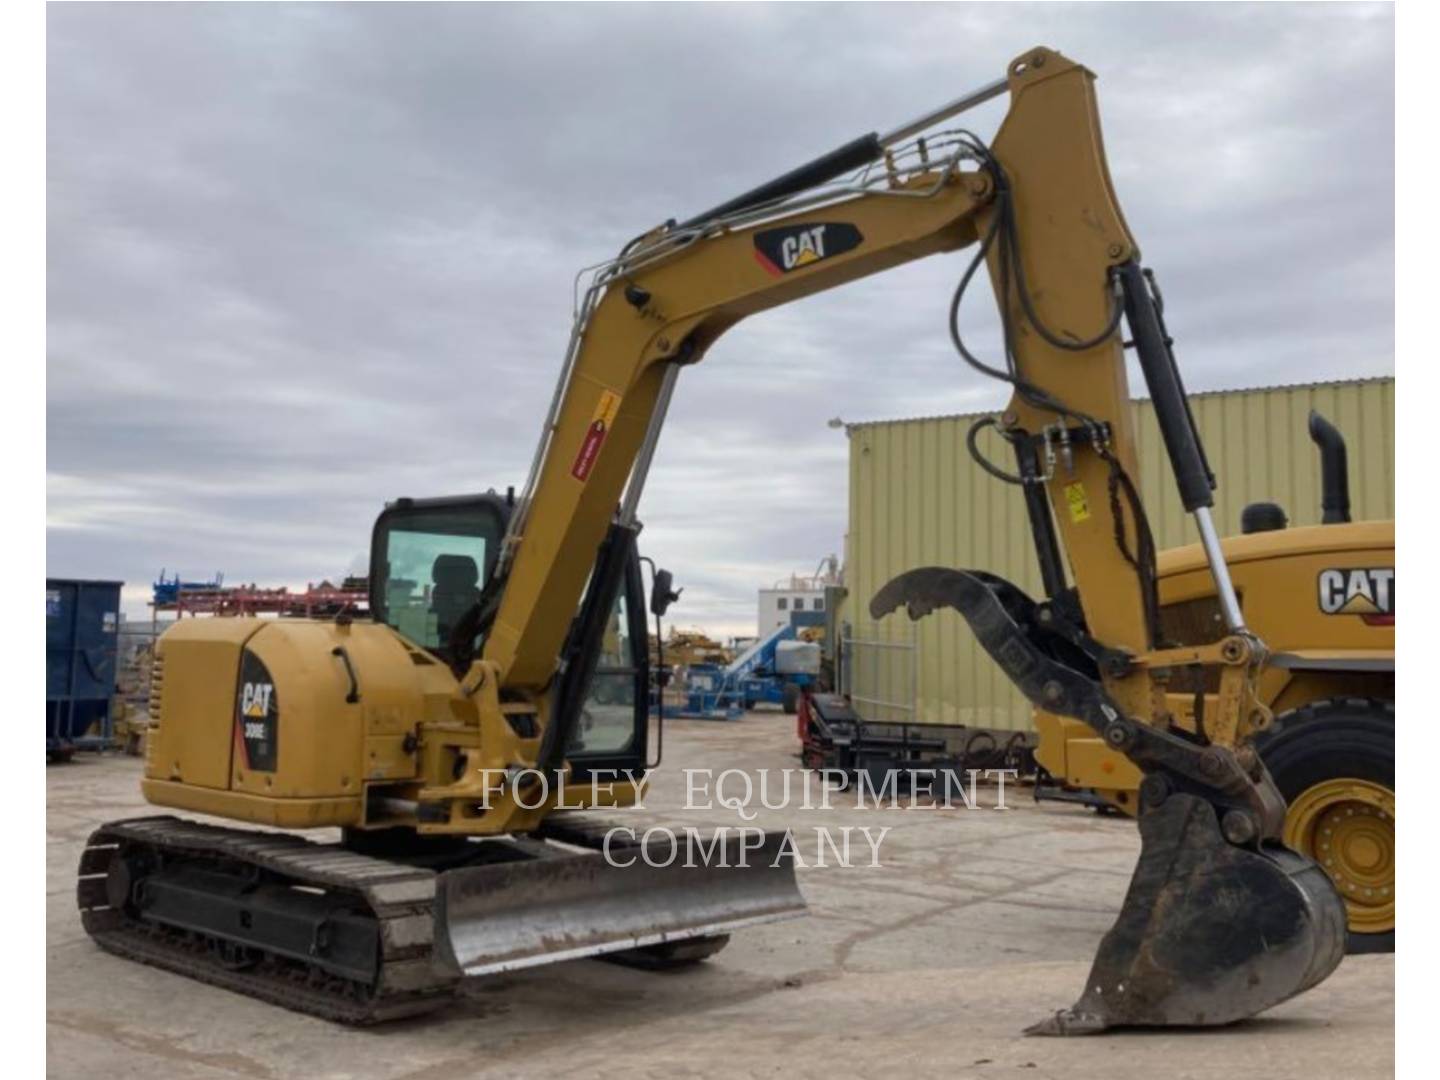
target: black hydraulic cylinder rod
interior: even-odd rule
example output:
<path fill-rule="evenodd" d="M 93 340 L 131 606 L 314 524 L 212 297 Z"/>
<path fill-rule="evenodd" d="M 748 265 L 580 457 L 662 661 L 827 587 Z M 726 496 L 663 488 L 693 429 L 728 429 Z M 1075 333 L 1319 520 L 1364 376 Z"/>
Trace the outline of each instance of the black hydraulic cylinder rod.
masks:
<path fill-rule="evenodd" d="M 1066 576 L 1049 504 L 1043 484 L 1028 481 L 1022 487 L 1034 545 L 1046 596 L 1053 600 L 1059 598 L 1066 590 Z M 1033 443 L 1022 439 L 1015 443 L 1016 454 L 1022 476 L 1029 478 L 1038 477 L 1040 470 L 1039 456 Z"/>
<path fill-rule="evenodd" d="M 681 223 L 681 227 L 689 227 L 705 221 L 788 196 L 837 178 L 879 159 L 884 151 L 877 133 L 873 132 L 854 140 L 813 160 Z"/>
<path fill-rule="evenodd" d="M 1185 510 L 1189 512 L 1213 506 L 1213 481 L 1172 353 L 1167 343 L 1160 317 L 1140 266 L 1131 260 L 1119 268 L 1127 320 Z"/>
<path fill-rule="evenodd" d="M 1164 302 L 1154 278 L 1153 271 L 1145 270 L 1143 275 L 1149 285 L 1157 320 L 1170 358 L 1171 367 L 1175 374 L 1176 383 L 1185 402 L 1185 407 L 1190 426 L 1194 430 L 1198 431 L 1189 396 L 1184 384 L 1183 374 L 1174 358 L 1173 342 L 1164 321 Z M 1214 490 L 1216 486 L 1216 479 L 1207 457 L 1204 445 L 1197 437 L 1197 444 L 1210 489 Z"/>
<path fill-rule="evenodd" d="M 1310 436 L 1320 450 L 1322 475 L 1322 524 L 1349 523 L 1351 519 L 1348 480 L 1348 457 L 1346 443 L 1340 431 L 1317 411 L 1312 409 L 1309 415 L 1308 427 Z"/>

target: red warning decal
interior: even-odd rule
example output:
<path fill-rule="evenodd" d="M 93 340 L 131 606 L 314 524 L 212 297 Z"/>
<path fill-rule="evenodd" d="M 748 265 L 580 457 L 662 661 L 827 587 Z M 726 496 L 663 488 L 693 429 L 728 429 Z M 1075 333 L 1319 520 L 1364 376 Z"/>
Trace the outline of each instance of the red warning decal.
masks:
<path fill-rule="evenodd" d="M 571 473 L 574 478 L 583 482 L 587 479 L 606 435 L 606 429 L 603 421 L 596 421 L 590 425 L 576 458 L 572 466 Z"/>
<path fill-rule="evenodd" d="M 571 476 L 583 483 L 588 479 L 617 413 L 621 398 L 612 391 L 604 390 L 571 469 Z"/>

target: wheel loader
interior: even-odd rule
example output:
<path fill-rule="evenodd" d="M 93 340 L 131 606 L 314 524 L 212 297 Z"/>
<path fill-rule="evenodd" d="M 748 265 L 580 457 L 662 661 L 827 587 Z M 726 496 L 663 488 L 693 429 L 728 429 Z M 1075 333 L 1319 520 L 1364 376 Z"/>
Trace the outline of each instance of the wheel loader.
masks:
<path fill-rule="evenodd" d="M 1035 1023 L 1034 1034 L 1081 1034 L 1128 1026 L 1221 1025 L 1253 1015 L 1322 981 L 1342 959 L 1346 909 L 1326 873 L 1282 843 L 1286 805 L 1253 745 L 1273 716 L 1257 690 L 1270 651 L 1244 618 L 1211 515 L 1214 486 L 1164 326 L 1157 285 L 1123 217 L 1105 162 L 1092 72 L 1052 49 L 1034 48 L 1012 61 L 998 79 L 884 133 L 869 133 L 701 214 L 663 219 L 580 279 L 571 336 L 525 484 L 509 513 L 415 529 L 473 536 L 474 551 L 434 553 L 428 613 L 448 627 L 443 645 L 382 605 L 374 621 L 192 620 L 160 640 L 143 793 L 156 806 L 235 821 L 229 828 L 172 817 L 102 824 L 81 857 L 79 899 L 85 925 L 101 947 L 289 1006 L 361 1024 L 435 1006 L 465 977 L 605 952 L 665 962 L 705 953 L 731 931 L 803 910 L 781 835 L 747 865 L 666 867 L 604 857 L 594 806 L 634 799 L 623 783 L 583 793 L 590 763 L 573 741 L 609 619 L 633 561 L 640 499 L 679 375 L 741 318 L 928 256 L 962 252 L 947 323 L 962 366 L 1011 387 L 1011 404 L 991 422 L 1014 448 L 1015 464 L 983 463 L 1025 492 L 1047 588 L 1040 600 L 985 572 L 922 566 L 891 581 L 869 601 L 874 617 L 954 607 L 1028 700 L 1084 724 L 1141 770 L 1138 863 L 1116 923 L 1102 941 L 1079 1001 Z M 1215 641 L 1172 646 L 1162 632 L 1155 547 L 1140 498 L 1125 351 L 1132 348 L 1154 400 L 1176 484 L 1199 529 L 1225 632 Z M 961 332 L 962 299 L 983 265 L 998 303 L 1002 332 L 983 359 Z M 1189 732 L 1172 716 L 1165 688 L 1175 673 L 1200 667 L 1218 686 L 1203 729 Z M 988 142 L 957 122 L 962 113 L 1004 96 L 1009 110 Z M 310 843 L 296 831 L 338 826 L 339 842 Z"/>
<path fill-rule="evenodd" d="M 1318 861 L 1345 899 L 1349 928 L 1347 952 L 1393 952 L 1395 910 L 1394 677 L 1395 566 L 1393 521 L 1351 521 L 1346 447 L 1342 432 L 1316 411 L 1307 425 L 1320 454 L 1322 500 L 1320 525 L 1291 528 L 1284 508 L 1270 502 L 1252 503 L 1241 512 L 1241 534 L 1221 541 L 1248 622 L 1273 650 L 1259 681 L 1259 696 L 1276 717 L 1255 744 L 1288 805 L 1282 836 L 1289 847 Z M 1135 814 L 1142 773 L 1081 723 L 1036 709 L 1037 763 L 1066 788 L 1087 789 L 1121 812 Z M 1223 624 L 1200 548 L 1193 546 L 1161 552 L 1157 560 L 1162 628 L 1172 642 L 1201 643 L 1223 634 Z M 1193 733 L 1202 729 L 1215 689 L 1199 672 L 1179 673 L 1167 688 L 1168 706 L 1178 725 Z"/>

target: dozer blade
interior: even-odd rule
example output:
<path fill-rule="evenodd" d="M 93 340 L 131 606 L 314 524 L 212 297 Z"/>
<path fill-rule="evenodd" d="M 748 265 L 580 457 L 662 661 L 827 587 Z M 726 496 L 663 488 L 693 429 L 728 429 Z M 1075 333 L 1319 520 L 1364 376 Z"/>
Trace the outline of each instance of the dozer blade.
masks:
<path fill-rule="evenodd" d="M 610 862 L 601 850 L 570 852 L 528 860 L 447 871 L 440 877 L 435 917 L 435 962 L 443 971 L 473 976 L 718 935 L 748 926 L 803 915 L 807 907 L 796 883 L 792 856 L 783 832 L 765 834 L 762 845 L 739 831 L 725 833 L 706 858 L 689 859 L 682 835 L 677 858 L 668 866 L 647 864 L 638 846 L 616 848 Z"/>
<path fill-rule="evenodd" d="M 1102 941 L 1084 992 L 1076 1004 L 1027 1029 L 1027 1034 L 1050 1035 L 1089 1034 L 1121 1026 L 1206 1026 L 1227 1024 L 1254 1015 L 1312 987 L 1329 975 L 1343 958 L 1346 929 L 1344 902 L 1318 865 L 1280 846 L 1246 849 L 1226 842 L 1211 804 L 1193 795 L 1177 794 L 1138 819 L 1143 849 L 1118 919 Z"/>

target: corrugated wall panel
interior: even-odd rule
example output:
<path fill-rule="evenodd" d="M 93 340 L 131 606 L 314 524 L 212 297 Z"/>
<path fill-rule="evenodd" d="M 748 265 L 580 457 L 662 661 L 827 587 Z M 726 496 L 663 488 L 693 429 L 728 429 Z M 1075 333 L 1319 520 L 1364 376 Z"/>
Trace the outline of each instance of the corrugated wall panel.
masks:
<path fill-rule="evenodd" d="M 863 716 L 873 720 L 909 720 L 909 711 L 875 703 L 914 703 L 919 721 L 1016 729 L 1030 727 L 1028 707 L 978 647 L 959 616 L 947 610 L 912 624 L 901 614 L 876 623 L 868 615 L 868 599 L 891 577 L 914 566 L 943 565 L 991 570 L 1037 595 L 1041 588 L 1019 490 L 988 477 L 970 460 L 964 439 L 974 415 L 863 424 L 850 427 L 849 532 L 846 540 L 848 597 L 842 614 L 851 636 L 851 687 Z M 1317 408 L 1341 429 L 1349 446 L 1352 510 L 1355 519 L 1386 519 L 1394 514 L 1394 382 L 1393 378 L 1194 395 L 1193 410 L 1219 483 L 1216 518 L 1224 533 L 1238 532 L 1240 511 L 1248 502 L 1278 501 L 1297 525 L 1318 523 L 1320 515 L 1319 461 L 1305 426 L 1310 408 Z M 1179 502 L 1151 405 L 1145 400 L 1134 404 L 1142 489 L 1158 544 L 1165 548 L 1197 542 L 1198 536 Z M 1009 464 L 1007 449 L 992 435 L 983 440 L 993 460 Z"/>

